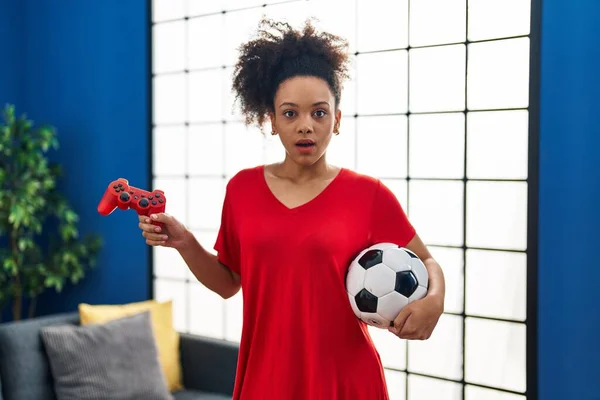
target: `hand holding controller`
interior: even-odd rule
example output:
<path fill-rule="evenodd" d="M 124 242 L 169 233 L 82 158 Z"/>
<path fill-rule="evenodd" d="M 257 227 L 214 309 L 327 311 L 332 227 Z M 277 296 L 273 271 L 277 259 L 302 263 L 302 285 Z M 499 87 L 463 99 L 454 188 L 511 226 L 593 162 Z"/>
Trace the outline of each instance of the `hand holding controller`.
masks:
<path fill-rule="evenodd" d="M 132 209 L 136 211 L 138 215 L 150 215 L 154 213 L 164 213 L 166 206 L 166 198 L 162 190 L 155 190 L 151 192 L 128 185 L 128 179 L 120 178 L 109 184 L 98 206 L 98 212 L 102 215 L 106 216 L 110 214 L 117 208 L 124 210 Z M 160 222 L 152 221 L 154 225 L 160 226 Z"/>

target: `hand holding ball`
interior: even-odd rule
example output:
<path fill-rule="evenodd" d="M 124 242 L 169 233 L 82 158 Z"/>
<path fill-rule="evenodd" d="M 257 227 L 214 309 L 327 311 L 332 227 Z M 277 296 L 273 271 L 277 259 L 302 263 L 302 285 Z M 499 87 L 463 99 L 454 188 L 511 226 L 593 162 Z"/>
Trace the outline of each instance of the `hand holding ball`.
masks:
<path fill-rule="evenodd" d="M 389 243 L 379 243 L 361 251 L 350 264 L 346 278 L 346 287 L 352 308 L 356 316 L 367 324 L 379 328 L 386 329 L 391 326 L 402 309 L 412 302 L 424 298 L 428 290 L 428 273 L 425 266 L 418 256 L 408 249 Z"/>

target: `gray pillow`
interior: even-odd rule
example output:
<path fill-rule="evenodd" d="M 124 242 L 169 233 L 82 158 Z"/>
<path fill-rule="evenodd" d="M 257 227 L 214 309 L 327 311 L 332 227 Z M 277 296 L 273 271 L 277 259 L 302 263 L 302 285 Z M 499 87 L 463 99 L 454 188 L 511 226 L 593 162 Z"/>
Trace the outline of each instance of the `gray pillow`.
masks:
<path fill-rule="evenodd" d="M 148 311 L 106 322 L 81 326 L 63 325 L 44 327 L 40 333 L 48 356 L 57 400 L 94 400 L 98 399 L 125 400 L 169 400 L 173 399 L 160 366 L 149 313 Z"/>

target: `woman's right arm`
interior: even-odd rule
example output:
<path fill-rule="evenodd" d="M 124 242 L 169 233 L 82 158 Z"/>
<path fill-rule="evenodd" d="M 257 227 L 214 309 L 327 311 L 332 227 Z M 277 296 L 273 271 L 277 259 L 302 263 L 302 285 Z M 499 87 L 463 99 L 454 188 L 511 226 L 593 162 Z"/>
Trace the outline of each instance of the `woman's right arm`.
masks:
<path fill-rule="evenodd" d="M 176 249 L 182 257 L 190 270 L 198 280 L 202 284 L 225 299 L 232 297 L 240 290 L 241 284 L 240 277 L 219 261 L 215 255 L 204 249 L 191 232 L 180 222 L 172 216 L 165 213 L 159 213 L 151 216 L 154 221 L 162 223 L 161 227 L 152 225 L 149 216 L 139 215 L 139 226 L 148 245 L 168 247 Z"/>

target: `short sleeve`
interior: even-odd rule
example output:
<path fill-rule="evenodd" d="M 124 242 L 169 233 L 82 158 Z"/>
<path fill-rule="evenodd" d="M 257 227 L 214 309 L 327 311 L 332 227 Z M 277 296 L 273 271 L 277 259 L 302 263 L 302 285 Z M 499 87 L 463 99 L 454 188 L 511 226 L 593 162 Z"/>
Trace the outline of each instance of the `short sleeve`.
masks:
<path fill-rule="evenodd" d="M 220 262 L 239 275 L 240 275 L 240 271 L 239 242 L 236 233 L 234 221 L 234 215 L 232 211 L 231 198 L 229 190 L 227 189 L 222 209 L 221 222 L 214 248 L 217 252 L 217 257 Z"/>
<path fill-rule="evenodd" d="M 379 180 L 373 203 L 371 218 L 370 240 L 371 244 L 387 242 L 396 244 L 400 246 L 404 246 L 412 240 L 416 233 L 415 229 L 409 220 L 405 212 L 394 193 L 385 185 Z"/>

